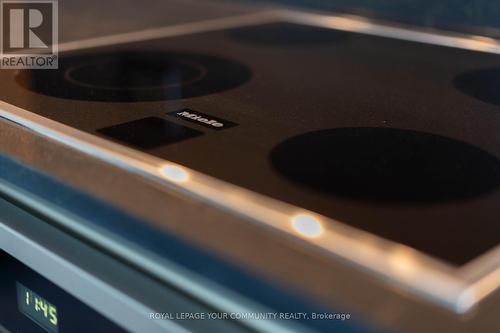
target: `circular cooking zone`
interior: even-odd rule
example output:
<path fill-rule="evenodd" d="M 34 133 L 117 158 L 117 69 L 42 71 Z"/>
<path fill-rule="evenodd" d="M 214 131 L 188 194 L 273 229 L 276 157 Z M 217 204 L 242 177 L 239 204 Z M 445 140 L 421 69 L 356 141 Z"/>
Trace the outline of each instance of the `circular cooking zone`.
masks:
<path fill-rule="evenodd" d="M 436 203 L 473 198 L 495 190 L 500 184 L 500 160 L 487 152 L 464 142 L 433 134 L 409 130 L 382 128 L 339 128 L 311 132 L 290 138 L 273 149 L 270 158 L 275 170 L 288 179 L 298 184 L 321 192 L 356 200 L 393 203 Z"/>
<path fill-rule="evenodd" d="M 484 102 L 493 104 L 500 105 L 500 68 L 490 68 L 463 73 L 454 78 L 453 83 L 456 88 L 463 93 L 474 98 L 476 98 Z"/>
<path fill-rule="evenodd" d="M 229 36 L 234 39 L 242 42 L 254 44 L 259 44 L 271 46 L 312 46 L 318 44 L 336 44 L 340 42 L 344 42 L 348 37 L 347 33 L 330 29 L 305 25 L 288 23 L 271 23 L 234 29 L 229 32 Z"/>
<path fill-rule="evenodd" d="M 141 52 L 122 51 L 118 52 L 64 56 L 60 57 L 59 70 L 28 70 L 20 71 L 16 78 L 17 82 L 24 87 L 40 94 L 69 99 L 115 102 L 154 101 L 179 99 L 206 95 L 237 87 L 250 79 L 252 74 L 249 68 L 237 62 L 219 57 L 198 54 L 165 52 Z"/>

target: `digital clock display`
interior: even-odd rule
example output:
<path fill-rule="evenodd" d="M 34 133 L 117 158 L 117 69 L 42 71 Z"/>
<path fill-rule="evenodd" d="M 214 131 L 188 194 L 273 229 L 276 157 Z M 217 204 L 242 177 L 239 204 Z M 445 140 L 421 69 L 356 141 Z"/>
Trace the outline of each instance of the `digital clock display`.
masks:
<path fill-rule="evenodd" d="M 41 327 L 50 333 L 58 333 L 58 312 L 55 306 L 37 293 L 18 282 L 16 282 L 17 296 L 17 300 L 19 311 L 29 318 Z"/>
<path fill-rule="evenodd" d="M 119 325 L 105 317 L 95 310 L 24 264 L 11 255 L 0 249 L 0 332 L 32 333 L 44 331 L 48 333 L 92 333 L 96 332 L 115 333 L 124 333 L 129 332 Z"/>

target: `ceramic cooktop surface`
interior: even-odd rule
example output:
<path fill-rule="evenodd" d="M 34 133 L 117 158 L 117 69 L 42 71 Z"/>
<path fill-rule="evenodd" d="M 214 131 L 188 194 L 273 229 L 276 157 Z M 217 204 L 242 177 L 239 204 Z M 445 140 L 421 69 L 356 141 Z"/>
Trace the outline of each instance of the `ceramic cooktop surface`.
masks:
<path fill-rule="evenodd" d="M 497 55 L 282 22 L 278 22 L 62 53 L 58 70 L 0 71 L 0 93 L 2 100 L 56 121 L 174 162 L 248 189 L 325 215 L 352 226 L 409 246 L 455 265 L 463 265 L 497 245 L 500 240 L 500 134 L 500 102 L 498 91 L 500 84 L 500 59 Z"/>

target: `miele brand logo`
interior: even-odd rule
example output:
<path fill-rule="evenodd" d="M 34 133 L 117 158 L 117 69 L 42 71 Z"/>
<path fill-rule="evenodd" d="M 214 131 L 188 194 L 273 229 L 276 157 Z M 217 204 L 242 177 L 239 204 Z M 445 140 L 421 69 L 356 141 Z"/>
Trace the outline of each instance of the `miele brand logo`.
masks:
<path fill-rule="evenodd" d="M 210 125 L 214 127 L 219 128 L 224 126 L 225 125 L 215 120 L 210 120 L 199 115 L 185 111 L 183 111 L 176 114 L 186 118 L 192 119 L 205 124 Z"/>
<path fill-rule="evenodd" d="M 175 117 L 184 119 L 191 122 L 216 130 L 220 130 L 232 127 L 239 125 L 238 124 L 219 118 L 206 114 L 188 109 L 185 109 L 168 113 L 167 115 Z"/>

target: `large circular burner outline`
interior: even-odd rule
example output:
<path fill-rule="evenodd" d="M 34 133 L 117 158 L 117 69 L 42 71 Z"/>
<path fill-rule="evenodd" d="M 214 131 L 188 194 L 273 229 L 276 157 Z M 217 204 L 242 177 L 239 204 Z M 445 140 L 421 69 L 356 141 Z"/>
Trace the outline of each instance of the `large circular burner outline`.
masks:
<path fill-rule="evenodd" d="M 459 200 L 473 199 L 493 191 L 500 186 L 500 160 L 495 156 L 481 149 L 467 143 L 439 135 L 417 131 L 388 128 L 363 127 L 359 128 L 342 128 L 321 130 L 298 135 L 288 139 L 274 147 L 270 154 L 271 164 L 280 175 L 298 185 L 321 193 L 363 202 L 408 203 L 412 204 L 452 202 Z"/>
<path fill-rule="evenodd" d="M 16 81 L 22 86 L 37 93 L 60 98 L 90 101 L 117 102 L 131 102 L 173 100 L 203 96 L 235 88 L 250 80 L 252 76 L 252 72 L 249 67 L 234 60 L 212 55 L 164 51 L 148 51 L 144 52 L 125 50 L 102 53 L 79 54 L 60 57 L 59 69 L 51 71 L 21 70 L 16 76 Z M 95 77 L 106 82 L 100 86 L 84 80 L 91 77 L 88 73 L 82 72 L 83 79 L 75 78 L 75 70 L 81 71 L 86 65 L 90 68 L 99 66 L 100 60 L 112 64 L 102 67 L 109 72 L 101 73 Z M 127 68 L 128 63 L 134 66 L 138 63 L 139 67 L 133 67 L 130 72 L 125 72 L 123 77 L 116 75 L 114 71 L 120 73 Z M 188 75 L 188 81 L 175 81 L 178 75 Z M 161 82 L 162 78 L 172 82 Z M 189 71 L 195 72 L 189 76 Z M 148 82 L 148 75 L 152 75 Z"/>
<path fill-rule="evenodd" d="M 200 65 L 193 62 L 185 61 L 180 60 L 179 63 L 183 63 L 196 68 L 199 70 L 200 74 L 192 79 L 175 84 L 143 86 L 139 86 L 127 88 L 112 87 L 108 86 L 87 84 L 76 79 L 71 76 L 71 72 L 76 71 L 86 66 L 90 66 L 100 64 L 98 61 L 92 63 L 77 65 L 73 67 L 67 69 L 64 73 L 64 78 L 73 84 L 88 88 L 116 90 L 138 90 L 142 89 L 146 90 L 151 89 L 158 89 L 179 86 L 187 85 L 194 82 L 201 80 L 207 73 L 207 69 Z M 107 61 L 111 63 L 111 60 Z"/>

